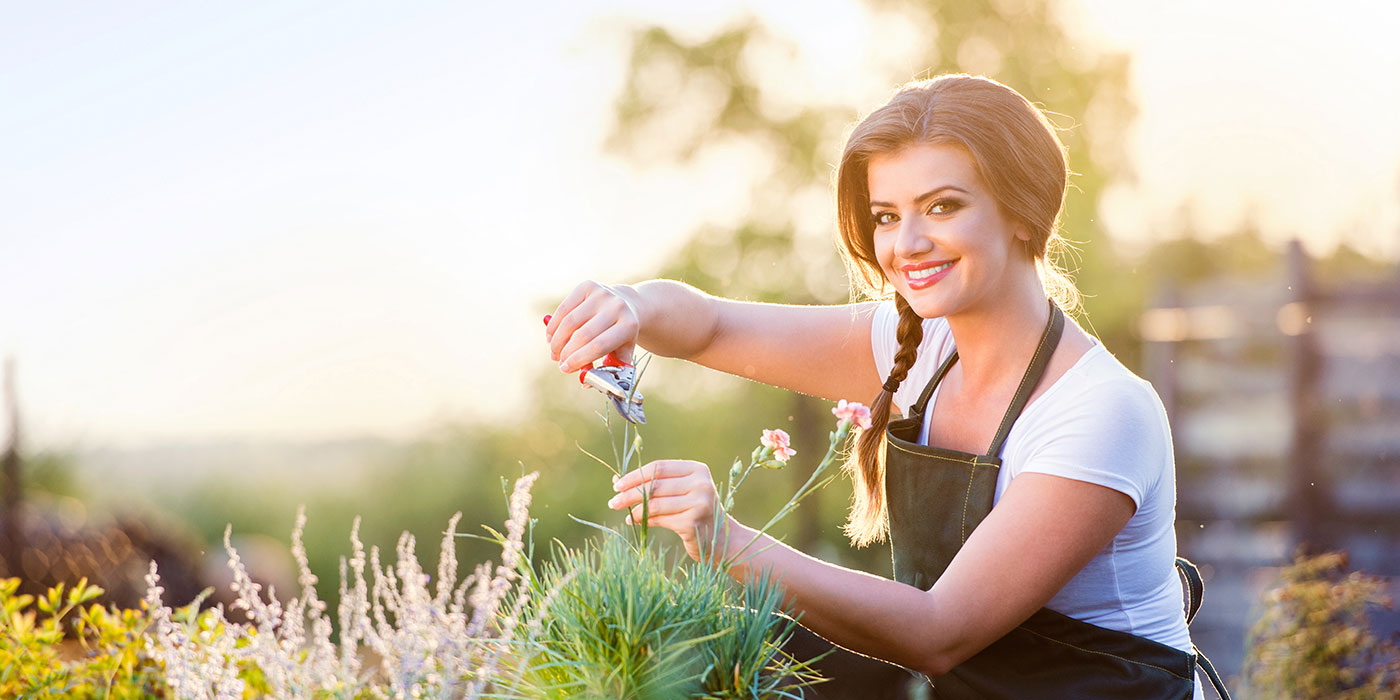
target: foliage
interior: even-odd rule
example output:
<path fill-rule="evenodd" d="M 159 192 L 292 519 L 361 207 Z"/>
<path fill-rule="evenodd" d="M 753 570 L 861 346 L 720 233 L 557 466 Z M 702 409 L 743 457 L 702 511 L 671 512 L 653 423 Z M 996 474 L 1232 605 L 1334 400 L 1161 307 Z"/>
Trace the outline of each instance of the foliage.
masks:
<path fill-rule="evenodd" d="M 718 547 L 702 548 L 700 560 L 671 565 L 663 549 L 648 544 L 645 493 L 641 521 L 623 533 L 595 524 L 605 535 L 579 549 L 558 548 L 554 560 L 544 567 L 535 589 L 559 592 L 539 639 L 544 650 L 530 661 L 524 673 L 539 698 L 701 698 L 754 700 L 801 697 L 800 689 L 819 680 L 807 663 L 796 660 L 783 649 L 797 623 L 786 614 L 784 590 L 764 571 L 737 584 L 726 575 L 731 565 L 754 555 L 747 547 L 732 555 L 717 556 Z M 841 403 L 837 429 L 830 433 L 827 453 L 803 485 L 758 532 L 765 533 L 832 478 L 830 471 L 855 422 L 869 426 L 869 413 L 862 405 Z M 721 504 L 732 507 L 737 490 L 755 469 L 779 469 L 795 454 L 785 431 L 768 429 L 746 465 L 736 460 L 729 472 Z M 614 444 L 616 466 L 598 459 L 616 474 L 627 473 L 639 459 L 641 440 L 626 423 L 620 444 Z M 716 509 L 714 533 L 722 533 L 723 509 Z"/>
<path fill-rule="evenodd" d="M 1282 571 L 1279 585 L 1265 595 L 1262 616 L 1250 631 L 1245 672 L 1252 693 L 1260 697 L 1306 700 L 1376 700 L 1400 697 L 1400 650 L 1393 641 L 1375 639 L 1366 612 L 1376 606 L 1390 607 L 1392 603 L 1385 593 L 1386 580 L 1358 572 L 1345 573 L 1346 559 L 1344 553 L 1334 552 L 1309 557 L 1300 553 L 1293 564 Z"/>
<path fill-rule="evenodd" d="M 545 649 L 528 672 L 540 698 L 637 698 L 641 700 L 683 698 L 762 698 L 801 697 L 794 691 L 810 679 L 804 667 L 779 648 L 792 635 L 794 620 L 782 615 L 783 596 L 780 588 L 766 577 L 738 587 L 716 568 L 689 561 L 673 570 L 660 548 L 644 546 L 621 534 L 604 537 L 577 550 L 562 550 L 542 571 L 541 587 L 561 589 L 540 638 Z"/>
<path fill-rule="evenodd" d="M 24 488 L 28 491 L 34 491 L 55 496 L 77 496 L 80 492 L 80 485 L 74 475 L 74 460 L 72 456 L 56 451 L 48 450 L 24 458 Z"/>
<path fill-rule="evenodd" d="M 501 563 L 493 569 L 488 561 L 459 584 L 455 551 L 457 515 L 453 517 L 443 538 L 435 588 L 416 557 L 414 536 L 404 532 L 399 541 L 395 566 L 382 566 L 377 546 L 367 553 L 358 536 L 358 520 L 351 534 L 352 554 L 340 566 L 339 644 L 332 642 L 333 628 L 318 597 L 301 538 L 306 516 L 300 512 L 292 536 L 292 551 L 299 567 L 301 594 L 283 605 L 270 589 L 264 597 L 224 533 L 237 600 L 230 608 L 245 611 L 246 623 L 232 618 L 220 606 L 182 617 L 163 605 L 155 563 L 151 565 L 147 603 L 152 616 L 150 652 L 164 667 L 164 678 L 176 698 L 239 698 L 248 695 L 287 698 L 345 699 L 366 697 L 477 698 L 509 692 L 509 681 L 498 672 L 504 655 L 528 654 L 536 621 L 524 616 L 529 609 L 547 613 L 547 604 L 531 608 L 529 594 L 517 590 L 528 521 L 529 492 L 535 473 L 519 478 L 510 497 L 510 516 L 504 534 L 492 532 L 502 549 Z M 372 568 L 372 582 L 365 578 L 366 563 Z"/>
<path fill-rule="evenodd" d="M 139 610 L 109 610 L 96 603 L 82 607 L 104 593 L 100 587 L 89 586 L 84 578 L 66 591 L 63 585 L 54 586 L 36 600 L 32 595 L 17 595 L 20 579 L 11 578 L 0 581 L 0 608 L 4 608 L 0 624 L 0 697 L 12 698 L 131 699 L 153 697 L 162 685 L 158 666 L 146 658 L 148 616 Z M 68 617 L 77 610 L 76 618 Z"/>

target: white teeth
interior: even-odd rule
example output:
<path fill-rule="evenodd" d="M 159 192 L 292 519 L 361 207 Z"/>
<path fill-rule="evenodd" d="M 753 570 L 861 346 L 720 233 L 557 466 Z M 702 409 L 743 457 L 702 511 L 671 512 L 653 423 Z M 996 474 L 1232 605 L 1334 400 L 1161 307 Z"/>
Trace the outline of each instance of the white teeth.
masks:
<path fill-rule="evenodd" d="M 909 278 L 917 280 L 928 278 L 950 267 L 953 263 L 949 262 L 935 267 L 912 271 L 906 273 Z"/>

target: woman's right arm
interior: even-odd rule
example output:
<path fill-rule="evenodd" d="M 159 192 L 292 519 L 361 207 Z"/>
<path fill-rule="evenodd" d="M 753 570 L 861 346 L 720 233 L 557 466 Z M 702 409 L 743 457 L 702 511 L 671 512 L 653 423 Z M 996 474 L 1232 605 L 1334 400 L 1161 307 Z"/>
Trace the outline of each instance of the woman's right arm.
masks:
<path fill-rule="evenodd" d="M 879 392 L 882 379 L 877 374 L 871 346 L 872 318 L 876 303 L 829 306 L 796 306 L 735 301 L 711 296 L 681 282 L 656 279 L 633 286 L 583 282 L 559 305 L 546 328 L 552 356 L 565 372 L 578 371 L 613 351 L 629 362 L 634 344 L 660 355 L 679 358 L 749 379 L 833 400 L 840 398 L 865 400 Z"/>

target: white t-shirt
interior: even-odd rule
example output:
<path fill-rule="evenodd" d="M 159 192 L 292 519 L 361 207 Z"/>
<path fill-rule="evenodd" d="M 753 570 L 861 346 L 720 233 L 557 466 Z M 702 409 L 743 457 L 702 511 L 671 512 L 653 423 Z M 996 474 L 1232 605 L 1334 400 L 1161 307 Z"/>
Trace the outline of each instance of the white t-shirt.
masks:
<path fill-rule="evenodd" d="M 1024 472 L 1043 473 L 1097 484 L 1122 492 L 1132 499 L 1137 509 L 1124 528 L 1045 607 L 1092 624 L 1137 635 L 1192 653 L 1193 647 L 1185 621 L 1182 585 L 1173 564 L 1176 555 L 1174 458 L 1165 410 L 1150 383 L 1134 375 L 1096 341 L 1093 347 L 1043 393 L 1024 408 L 1005 441 L 994 499 L 995 505 L 1012 479 Z M 892 401 L 905 415 L 955 346 L 945 318 L 924 320 L 924 336 L 915 364 Z M 888 376 L 897 349 L 896 332 L 898 317 L 892 301 L 880 305 L 872 320 L 874 360 L 882 378 Z M 930 410 L 927 414 L 919 442 L 927 445 Z M 936 402 L 937 389 L 928 405 Z"/>

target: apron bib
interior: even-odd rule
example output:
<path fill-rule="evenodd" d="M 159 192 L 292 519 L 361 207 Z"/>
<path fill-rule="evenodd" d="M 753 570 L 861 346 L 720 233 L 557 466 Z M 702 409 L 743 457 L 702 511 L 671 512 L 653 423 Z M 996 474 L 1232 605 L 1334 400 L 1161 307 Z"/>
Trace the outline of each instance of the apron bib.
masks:
<path fill-rule="evenodd" d="M 975 700 L 1040 698 L 1075 699 L 1192 700 L 1198 660 L 1223 698 L 1230 696 L 1205 658 L 1131 634 L 1103 628 L 1042 608 L 1010 633 L 944 675 L 929 680 L 939 700 Z M 939 368 L 906 418 L 889 422 L 887 432 L 885 488 L 895 580 L 925 590 L 933 586 L 975 528 L 992 509 L 1003 444 L 1043 374 L 1064 330 L 1064 315 L 1052 302 L 1050 319 L 1023 378 L 986 454 L 977 455 L 918 444 L 930 395 L 958 359 L 956 350 Z M 1176 564 L 1190 591 L 1188 622 L 1199 605 L 1200 579 L 1191 563 L 1179 558 Z"/>

